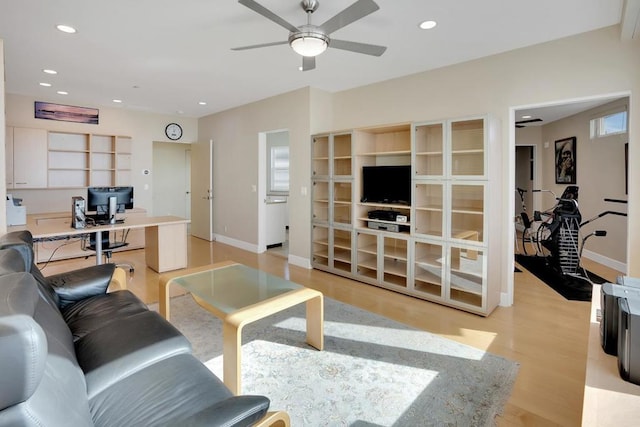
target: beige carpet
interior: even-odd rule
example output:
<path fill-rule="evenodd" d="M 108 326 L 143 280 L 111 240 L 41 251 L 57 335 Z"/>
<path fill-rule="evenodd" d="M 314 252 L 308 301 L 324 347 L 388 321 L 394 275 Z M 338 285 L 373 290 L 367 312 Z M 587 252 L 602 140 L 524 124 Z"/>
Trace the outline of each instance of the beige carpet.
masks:
<path fill-rule="evenodd" d="M 305 343 L 305 309 L 303 304 L 245 327 L 243 335 L 242 360 L 243 394 L 261 394 L 270 397 L 273 410 L 287 410 L 295 426 L 491 426 L 510 394 L 518 369 L 517 363 L 399 323 L 325 297 L 325 351 L 317 351 Z M 196 304 L 189 295 L 171 299 L 172 323 L 185 334 L 194 346 L 194 352 L 213 372 L 222 377 L 221 322 Z"/>

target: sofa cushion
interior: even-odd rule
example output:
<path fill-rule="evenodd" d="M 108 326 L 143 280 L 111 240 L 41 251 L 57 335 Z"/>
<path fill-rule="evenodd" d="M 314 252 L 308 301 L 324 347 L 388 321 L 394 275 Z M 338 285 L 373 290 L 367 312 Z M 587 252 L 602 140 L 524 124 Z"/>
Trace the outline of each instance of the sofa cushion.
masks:
<path fill-rule="evenodd" d="M 121 317 L 109 322 L 106 326 L 92 331 L 77 340 L 75 344 L 78 361 L 84 372 L 87 384 L 87 393 L 89 397 L 93 396 L 114 383 L 158 361 L 178 354 L 191 352 L 191 344 L 177 329 L 157 313 L 152 311 L 146 311 L 131 316 Z"/>
<path fill-rule="evenodd" d="M 54 290 L 58 297 L 58 304 L 61 309 L 90 297 L 97 295 L 105 294 L 109 285 L 116 267 L 115 264 L 108 263 L 108 264 L 97 265 L 49 276 L 45 278 L 47 282 Z"/>
<path fill-rule="evenodd" d="M 188 426 L 192 425 L 209 426 L 251 426 L 265 414 L 269 406 L 269 399 L 261 396 L 242 396 L 234 397 L 225 385 L 191 354 L 183 354 L 161 361 L 126 378 L 90 399 L 90 406 L 95 425 L 99 427 L 131 425 L 142 426 Z M 198 414 L 204 414 L 200 423 Z M 227 410 L 220 408 L 221 401 Z"/>
<path fill-rule="evenodd" d="M 88 298 L 66 307 L 62 310 L 62 315 L 76 341 L 88 333 L 96 329 L 102 328 L 112 321 L 125 317 L 148 311 L 147 306 L 131 292 L 127 290 L 118 291 L 95 296 Z"/>

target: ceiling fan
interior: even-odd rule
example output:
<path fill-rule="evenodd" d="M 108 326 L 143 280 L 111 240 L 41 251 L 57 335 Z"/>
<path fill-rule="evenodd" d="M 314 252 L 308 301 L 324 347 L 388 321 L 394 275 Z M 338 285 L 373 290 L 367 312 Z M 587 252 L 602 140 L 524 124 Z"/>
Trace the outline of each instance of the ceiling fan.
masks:
<path fill-rule="evenodd" d="M 290 31 L 288 40 L 233 48 L 237 51 L 278 45 L 289 44 L 294 51 L 303 56 L 302 70 L 307 71 L 315 68 L 315 57 L 323 52 L 329 47 L 375 56 L 380 56 L 385 52 L 386 47 L 377 45 L 341 40 L 330 38 L 330 34 L 378 10 L 379 6 L 372 0 L 358 0 L 350 6 L 340 12 L 319 26 L 311 24 L 311 16 L 320 4 L 318 0 L 302 0 L 301 5 L 307 16 L 307 24 L 297 27 L 264 7 L 253 0 L 238 0 L 238 2 Z"/>

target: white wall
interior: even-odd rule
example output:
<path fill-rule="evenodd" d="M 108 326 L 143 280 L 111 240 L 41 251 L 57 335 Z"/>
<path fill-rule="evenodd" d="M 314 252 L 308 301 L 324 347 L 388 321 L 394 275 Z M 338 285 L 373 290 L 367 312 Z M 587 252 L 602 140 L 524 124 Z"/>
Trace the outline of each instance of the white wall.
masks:
<path fill-rule="evenodd" d="M 135 206 L 152 211 L 153 178 L 152 157 L 153 141 L 168 141 L 164 132 L 166 124 L 177 121 L 183 128 L 182 142 L 197 142 L 197 119 L 153 114 L 120 109 L 99 108 L 99 124 L 95 125 L 37 119 L 34 118 L 34 98 L 11 94 L 6 94 L 6 125 L 70 132 L 132 136 L 132 184 L 135 188 Z M 65 212 L 69 210 L 72 196 L 85 195 L 82 189 L 48 189 L 46 190 L 10 190 L 15 197 L 22 198 L 29 214 L 45 212 Z M 151 169 L 151 175 L 142 175 L 142 169 Z M 42 101 L 64 103 L 59 100 L 36 99 Z M 4 171 L 4 160 L 0 165 L 0 169 Z"/>
<path fill-rule="evenodd" d="M 500 280 L 504 291 L 509 280 L 512 245 L 511 241 L 513 210 L 513 139 L 510 108 L 562 100 L 586 98 L 598 95 L 625 92 L 640 95 L 640 40 L 620 42 L 620 28 L 616 26 L 457 65 L 334 94 L 334 127 L 339 129 L 399 122 L 429 120 L 487 113 L 501 120 L 502 139 L 505 150 L 493 158 L 490 168 L 499 174 L 491 191 L 506 195 L 491 220 L 503 224 L 502 236 L 491 236 L 501 240 L 502 253 L 492 253 L 502 259 Z M 629 206 L 630 217 L 629 254 L 640 254 L 640 233 L 633 223 L 640 209 L 640 168 L 632 166 L 630 171 Z M 640 135 L 640 115 L 631 106 L 630 135 Z M 639 156 L 640 145 L 634 144 L 632 136 L 629 152 L 632 164 Z M 640 275 L 640 261 L 629 259 L 629 274 Z"/>
<path fill-rule="evenodd" d="M 576 183 L 579 187 L 579 205 L 583 222 L 607 210 L 627 212 L 627 206 L 604 202 L 603 198 L 608 198 L 626 200 L 624 169 L 624 144 L 629 141 L 627 134 L 611 136 L 606 138 L 590 140 L 590 120 L 613 110 L 618 111 L 628 105 L 628 99 L 624 98 L 584 112 L 546 125 L 542 127 L 542 187 L 554 191 L 559 197 L 567 185 L 555 183 L 555 141 L 576 136 Z M 607 237 L 590 237 L 584 249 L 621 264 L 626 263 L 627 257 L 627 218 L 619 216 L 608 215 L 583 227 L 584 235 L 599 228 L 607 231 Z M 549 206 L 554 202 L 547 198 Z M 548 149 L 544 147 L 548 141 Z"/>
<path fill-rule="evenodd" d="M 310 155 L 309 140 L 310 90 L 305 88 L 201 118 L 199 122 L 198 133 L 201 140 L 214 139 L 214 189 L 214 233 L 220 241 L 225 241 L 249 249 L 258 249 L 258 202 L 258 193 L 252 189 L 257 188 L 259 179 L 265 179 L 258 176 L 258 134 L 287 128 L 289 132 L 291 186 L 288 201 L 290 209 L 290 254 L 308 258 L 310 205 L 308 194 Z"/>
<path fill-rule="evenodd" d="M 372 126 L 488 114 L 500 120 L 500 146 L 492 147 L 491 172 L 496 176 L 490 192 L 495 195 L 496 214 L 490 221 L 503 225 L 495 237 L 501 247 L 493 254 L 501 259 L 500 274 L 494 277 L 503 284 L 504 291 L 508 282 L 514 198 L 513 189 L 513 138 L 510 108 L 567 100 L 575 100 L 604 94 L 623 93 L 640 94 L 640 41 L 620 42 L 619 26 L 609 28 L 505 53 L 469 62 L 332 94 L 311 89 L 299 90 L 202 118 L 198 121 L 200 139 L 214 138 L 214 232 L 220 235 L 227 226 L 227 237 L 253 245 L 257 244 L 257 199 L 250 189 L 257 179 L 257 136 L 259 132 L 286 128 L 291 130 L 292 188 L 290 254 L 308 259 L 310 252 L 310 203 L 308 197 L 301 195 L 310 185 L 310 135 L 316 133 Z M 640 169 L 632 166 L 630 174 L 629 212 L 631 218 L 639 217 L 636 212 L 640 209 Z M 640 234 L 630 221 L 629 254 L 640 253 Z M 640 114 L 631 115 L 630 134 L 640 134 Z M 630 274 L 640 275 L 640 262 L 630 261 Z M 631 141 L 630 159 L 638 159 L 638 149 Z"/>

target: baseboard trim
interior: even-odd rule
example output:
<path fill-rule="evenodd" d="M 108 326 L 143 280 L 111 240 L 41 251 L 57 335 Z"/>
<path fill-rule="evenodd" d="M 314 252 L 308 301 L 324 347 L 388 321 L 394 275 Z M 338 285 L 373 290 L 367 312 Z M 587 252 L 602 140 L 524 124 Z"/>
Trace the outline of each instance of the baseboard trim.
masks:
<path fill-rule="evenodd" d="M 230 245 L 235 247 L 255 253 L 260 253 L 258 250 L 258 245 L 252 244 L 225 236 L 216 234 L 215 233 L 214 238 L 217 242 Z M 289 254 L 287 260 L 289 264 L 293 265 L 307 269 L 312 269 L 310 259 L 294 255 Z"/>
<path fill-rule="evenodd" d="M 230 245 L 241 249 L 249 251 L 249 252 L 258 253 L 258 247 L 257 245 L 224 236 L 223 235 L 215 234 L 214 237 L 217 242 Z"/>
<path fill-rule="evenodd" d="M 499 306 L 504 307 L 509 307 L 513 305 L 513 303 L 512 299 L 509 294 L 510 293 L 505 292 L 501 292 Z"/>
<path fill-rule="evenodd" d="M 301 257 L 294 255 L 289 254 L 288 257 L 288 263 L 292 265 L 298 266 L 307 269 L 312 269 L 311 264 L 309 259 L 307 258 Z"/>
<path fill-rule="evenodd" d="M 589 250 L 584 250 L 582 254 L 585 258 L 606 266 L 622 273 L 626 273 L 627 269 L 627 264 L 607 257 Z"/>

